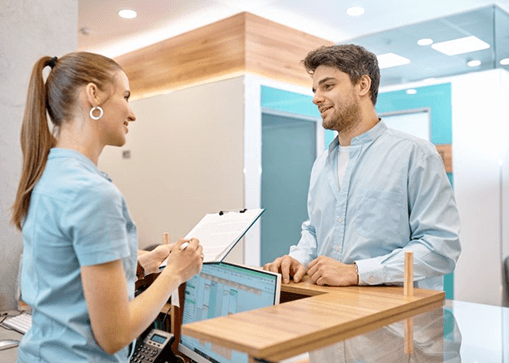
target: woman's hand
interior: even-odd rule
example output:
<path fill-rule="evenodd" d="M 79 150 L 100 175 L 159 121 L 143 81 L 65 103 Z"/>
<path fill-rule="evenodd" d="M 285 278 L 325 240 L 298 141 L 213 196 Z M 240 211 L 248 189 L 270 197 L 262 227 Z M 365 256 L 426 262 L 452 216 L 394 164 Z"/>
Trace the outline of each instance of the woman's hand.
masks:
<path fill-rule="evenodd" d="M 174 244 L 168 257 L 168 261 L 165 270 L 169 270 L 169 272 L 179 277 L 182 283 L 184 283 L 200 271 L 203 263 L 203 249 L 196 238 L 189 239 L 191 240 L 180 239 Z M 181 250 L 181 246 L 187 242 L 188 246 Z"/>
<path fill-rule="evenodd" d="M 144 270 L 146 275 L 159 272 L 159 267 L 163 261 L 167 258 L 175 244 L 163 244 L 158 246 L 153 250 L 148 252 L 139 254 L 138 256 L 138 260 L 140 264 Z"/>

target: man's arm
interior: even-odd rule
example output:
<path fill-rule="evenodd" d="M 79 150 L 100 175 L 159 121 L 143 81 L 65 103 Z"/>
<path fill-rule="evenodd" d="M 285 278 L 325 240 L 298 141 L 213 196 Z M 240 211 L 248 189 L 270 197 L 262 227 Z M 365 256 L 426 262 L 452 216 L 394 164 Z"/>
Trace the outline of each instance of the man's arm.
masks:
<path fill-rule="evenodd" d="M 461 250 L 459 239 L 459 215 L 455 203 L 454 194 L 438 154 L 433 154 L 413 163 L 408 177 L 408 196 L 409 222 L 411 233 L 411 238 L 407 245 L 388 254 L 368 259 L 356 261 L 359 270 L 360 284 L 397 284 L 404 282 L 404 253 L 408 250 L 414 252 L 414 281 L 419 281 L 433 277 L 438 277 L 453 271 Z"/>

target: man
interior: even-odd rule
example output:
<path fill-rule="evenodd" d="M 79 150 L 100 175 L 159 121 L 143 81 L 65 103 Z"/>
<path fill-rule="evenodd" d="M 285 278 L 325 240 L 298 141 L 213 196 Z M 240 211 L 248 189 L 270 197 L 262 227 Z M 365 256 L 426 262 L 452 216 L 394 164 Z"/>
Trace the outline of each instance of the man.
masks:
<path fill-rule="evenodd" d="M 338 135 L 326 151 L 319 156 L 312 167 L 308 199 L 308 220 L 302 224 L 301 238 L 298 244 L 290 248 L 290 253 L 265 265 L 264 269 L 281 273 L 285 284 L 292 278 L 298 283 L 307 272 L 313 282 L 319 285 L 342 286 L 357 285 L 402 284 L 404 280 L 404 251 L 414 251 L 414 280 L 417 287 L 443 290 L 443 275 L 452 272 L 460 253 L 459 232 L 459 218 L 452 189 L 444 169 L 442 161 L 433 144 L 387 127 L 378 117 L 375 110 L 380 78 L 380 73 L 376 56 L 358 45 L 334 45 L 310 52 L 303 62 L 313 81 L 314 102 L 321 113 L 324 128 L 337 131 Z"/>

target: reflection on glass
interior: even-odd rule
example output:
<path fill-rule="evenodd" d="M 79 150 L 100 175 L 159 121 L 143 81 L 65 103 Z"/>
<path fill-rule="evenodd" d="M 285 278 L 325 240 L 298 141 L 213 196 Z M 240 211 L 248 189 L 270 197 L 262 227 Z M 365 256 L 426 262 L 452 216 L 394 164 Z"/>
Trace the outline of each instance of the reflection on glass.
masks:
<path fill-rule="evenodd" d="M 316 363 L 331 362 L 335 363 L 366 362 L 388 363 L 407 362 L 461 362 L 460 354 L 461 334 L 457 323 L 451 310 L 446 308 L 439 308 L 413 317 L 413 351 L 411 355 L 405 353 L 405 328 L 406 320 L 395 323 L 382 328 L 332 345 L 325 348 L 316 350 L 309 353 L 309 363 Z"/>

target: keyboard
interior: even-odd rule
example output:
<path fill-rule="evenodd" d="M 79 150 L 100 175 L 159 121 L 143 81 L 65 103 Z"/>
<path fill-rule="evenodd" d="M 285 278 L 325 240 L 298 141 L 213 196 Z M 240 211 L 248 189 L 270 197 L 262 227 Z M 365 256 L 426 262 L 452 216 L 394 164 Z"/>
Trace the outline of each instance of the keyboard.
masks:
<path fill-rule="evenodd" d="M 2 324 L 8 328 L 12 329 L 20 333 L 25 334 L 31 326 L 32 324 L 32 317 L 29 313 L 25 313 L 20 314 L 20 315 L 6 319 Z"/>

